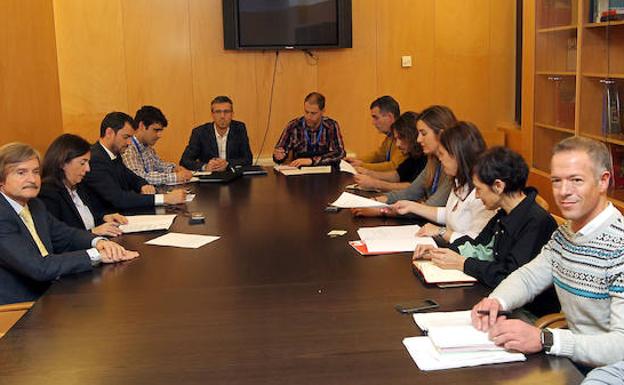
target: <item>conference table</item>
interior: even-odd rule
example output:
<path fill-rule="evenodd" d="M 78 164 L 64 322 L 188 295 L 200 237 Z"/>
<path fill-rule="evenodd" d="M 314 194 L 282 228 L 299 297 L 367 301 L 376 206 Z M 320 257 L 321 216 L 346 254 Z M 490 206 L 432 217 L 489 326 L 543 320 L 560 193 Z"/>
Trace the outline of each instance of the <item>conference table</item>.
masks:
<path fill-rule="evenodd" d="M 172 210 L 178 215 L 169 231 L 221 236 L 219 240 L 197 249 L 150 246 L 143 242 L 162 235 L 163 231 L 120 236 L 119 243 L 142 254 L 138 259 L 123 264 L 102 266 L 92 272 L 63 277 L 52 286 L 0 342 L 0 383 L 13 385 L 132 384 L 408 384 L 579 384 L 583 377 L 569 360 L 540 354 L 529 355 L 526 362 L 428 372 L 419 370 L 402 344 L 402 338 L 421 335 L 411 316 L 398 314 L 394 305 L 432 299 L 440 303 L 440 311 L 465 310 L 489 292 L 483 286 L 441 289 L 425 284 L 411 272 L 410 253 L 364 257 L 356 253 L 346 241 L 357 239 L 356 229 L 362 226 L 406 224 L 407 220 L 376 218 L 354 218 L 347 209 L 334 214 L 323 211 L 353 179 L 346 173 L 286 177 L 270 169 L 267 176 L 244 177 L 229 184 L 195 184 L 189 186 L 197 195 L 194 201 Z M 202 211 L 207 219 L 203 224 L 189 224 L 189 212 Z M 344 237 L 329 238 L 327 232 L 336 228 L 349 231 Z"/>

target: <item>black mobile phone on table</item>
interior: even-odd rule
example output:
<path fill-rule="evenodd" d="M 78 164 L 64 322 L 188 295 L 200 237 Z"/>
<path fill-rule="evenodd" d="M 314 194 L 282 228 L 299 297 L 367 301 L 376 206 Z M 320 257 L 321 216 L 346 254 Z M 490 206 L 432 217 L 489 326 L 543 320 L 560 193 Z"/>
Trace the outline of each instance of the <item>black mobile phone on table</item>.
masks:
<path fill-rule="evenodd" d="M 426 299 L 422 302 L 417 304 L 399 304 L 395 305 L 395 309 L 402 314 L 410 314 L 430 310 L 438 308 L 439 304 L 434 300 L 430 299 Z"/>

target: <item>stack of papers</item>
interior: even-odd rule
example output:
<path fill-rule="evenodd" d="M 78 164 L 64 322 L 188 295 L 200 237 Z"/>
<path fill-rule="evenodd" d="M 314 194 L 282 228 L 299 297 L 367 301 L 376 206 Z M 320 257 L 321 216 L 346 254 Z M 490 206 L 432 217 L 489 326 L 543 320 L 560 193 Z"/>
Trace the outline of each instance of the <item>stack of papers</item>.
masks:
<path fill-rule="evenodd" d="M 462 271 L 451 269 L 443 269 L 437 266 L 430 261 L 426 260 L 418 260 L 413 262 L 414 267 L 419 271 L 426 283 L 433 284 L 458 283 L 472 283 L 477 282 L 477 279 L 462 272 Z"/>
<path fill-rule="evenodd" d="M 319 166 L 307 167 L 305 166 L 300 168 L 284 165 L 273 166 L 275 170 L 287 176 L 303 175 L 316 174 L 326 174 L 332 172 L 331 166 Z"/>
<path fill-rule="evenodd" d="M 404 225 L 402 226 L 383 226 L 360 228 L 357 232 L 362 242 L 364 243 L 369 254 L 381 254 L 407 252 L 414 251 L 417 245 L 430 245 L 437 248 L 435 241 L 430 237 L 418 237 L 414 234 L 421 228 L 417 225 Z"/>
<path fill-rule="evenodd" d="M 428 333 L 426 337 L 415 337 L 405 338 L 403 342 L 412 358 L 420 369 L 424 371 L 474 366 L 497 363 L 527 360 L 522 353 L 510 353 L 499 347 L 488 339 L 487 333 L 479 331 L 471 325 L 470 311 L 454 312 L 419 313 L 413 315 L 415 321 L 421 330 Z"/>
<path fill-rule="evenodd" d="M 346 192 L 344 192 L 338 197 L 339 198 L 330 205 L 342 208 L 360 208 L 383 207 L 388 207 L 387 204 Z"/>
<path fill-rule="evenodd" d="M 193 234 L 173 233 L 169 233 L 146 242 L 147 245 L 167 246 L 185 248 L 191 248 L 196 249 L 221 238 L 217 236 L 210 236 Z"/>
<path fill-rule="evenodd" d="M 358 174 L 358 173 L 354 167 L 348 162 L 344 160 L 341 160 L 340 163 L 339 167 L 341 172 L 346 172 L 354 175 Z"/>
<path fill-rule="evenodd" d="M 128 224 L 120 225 L 119 228 L 125 233 L 129 233 L 160 230 L 168 230 L 172 224 L 176 216 L 174 213 L 170 215 L 145 215 L 127 216 Z"/>

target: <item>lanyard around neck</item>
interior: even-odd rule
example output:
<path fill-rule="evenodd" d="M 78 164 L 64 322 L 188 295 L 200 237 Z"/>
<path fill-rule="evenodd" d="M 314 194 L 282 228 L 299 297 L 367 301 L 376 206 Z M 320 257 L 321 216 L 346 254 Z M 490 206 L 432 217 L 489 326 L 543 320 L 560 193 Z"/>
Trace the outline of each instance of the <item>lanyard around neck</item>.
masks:
<path fill-rule="evenodd" d="M 322 120 L 320 125 L 319 130 L 316 136 L 316 140 L 313 144 L 312 142 L 308 132 L 309 131 L 305 125 L 305 119 L 302 119 L 302 125 L 306 142 L 309 146 L 313 148 L 313 151 L 318 151 L 319 147 L 319 145 L 323 132 L 324 128 L 322 123 Z"/>
<path fill-rule="evenodd" d="M 145 162 L 141 148 L 140 148 L 138 140 L 137 141 L 136 137 L 132 136 L 132 142 L 135 147 L 136 148 L 142 163 L 145 173 L 149 173 L 148 168 Z"/>

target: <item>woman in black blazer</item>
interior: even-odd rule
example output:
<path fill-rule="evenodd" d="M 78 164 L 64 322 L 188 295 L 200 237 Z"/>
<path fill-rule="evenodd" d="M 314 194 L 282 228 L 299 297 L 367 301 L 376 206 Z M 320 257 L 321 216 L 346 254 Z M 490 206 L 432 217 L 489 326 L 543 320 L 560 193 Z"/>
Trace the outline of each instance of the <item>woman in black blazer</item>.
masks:
<path fill-rule="evenodd" d="M 90 170 L 89 165 L 91 145 L 85 140 L 77 135 L 63 134 L 53 141 L 45 154 L 42 164 L 42 186 L 38 196 L 45 204 L 48 211 L 58 219 L 73 227 L 89 230 L 94 234 L 102 236 L 119 236 L 122 232 L 118 225 L 127 223 L 127 219 L 119 214 L 102 215 L 91 208 L 88 194 L 80 183 Z"/>

